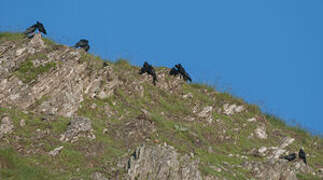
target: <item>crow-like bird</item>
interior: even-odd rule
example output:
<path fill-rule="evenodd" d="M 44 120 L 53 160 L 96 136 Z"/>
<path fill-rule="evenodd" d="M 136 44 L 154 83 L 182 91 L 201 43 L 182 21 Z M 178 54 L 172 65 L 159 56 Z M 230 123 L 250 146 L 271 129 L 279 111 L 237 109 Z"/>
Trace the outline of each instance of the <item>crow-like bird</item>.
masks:
<path fill-rule="evenodd" d="M 146 62 L 144 62 L 144 64 L 142 68 L 140 69 L 139 74 L 147 73 L 153 77 L 153 84 L 156 85 L 156 81 L 158 81 L 157 78 L 154 68 L 149 64 Z"/>
<path fill-rule="evenodd" d="M 170 70 L 169 74 L 175 76 L 177 76 L 179 74 L 178 70 L 174 67 Z"/>
<path fill-rule="evenodd" d="M 188 79 L 191 83 L 192 81 L 192 80 L 190 76 L 185 70 L 181 64 L 178 64 L 174 66 L 178 69 L 177 70 L 182 77 L 183 77 L 184 81 L 188 81 Z"/>
<path fill-rule="evenodd" d="M 289 161 L 292 161 L 296 159 L 296 153 L 291 153 L 291 154 L 284 156 L 281 157 L 281 159 L 285 159 Z"/>
<path fill-rule="evenodd" d="M 38 21 L 37 20 L 36 24 L 33 25 L 26 29 L 26 31 L 24 33 L 26 36 L 30 38 L 33 37 L 34 34 L 33 34 L 38 28 L 39 33 L 42 33 L 47 34 L 47 33 L 43 24 Z"/>
<path fill-rule="evenodd" d="M 84 39 L 81 39 L 81 40 L 77 42 L 74 46 L 74 48 L 82 48 L 87 52 L 90 48 L 89 43 L 88 45 L 88 40 Z"/>
<path fill-rule="evenodd" d="M 302 159 L 305 164 L 307 164 L 306 155 L 305 151 L 301 148 L 299 151 L 298 155 L 300 159 Z"/>

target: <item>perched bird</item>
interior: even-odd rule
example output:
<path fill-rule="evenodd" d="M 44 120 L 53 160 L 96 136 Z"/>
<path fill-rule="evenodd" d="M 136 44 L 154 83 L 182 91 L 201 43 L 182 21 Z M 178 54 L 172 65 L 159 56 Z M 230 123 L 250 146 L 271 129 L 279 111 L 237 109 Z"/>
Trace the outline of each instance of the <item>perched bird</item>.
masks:
<path fill-rule="evenodd" d="M 103 67 L 106 67 L 110 65 L 106 62 L 104 62 L 103 65 Z"/>
<path fill-rule="evenodd" d="M 285 159 L 289 161 L 292 161 L 296 159 L 296 153 L 291 153 L 291 154 L 284 156 L 281 157 L 281 159 Z"/>
<path fill-rule="evenodd" d="M 90 48 L 89 43 L 88 45 L 88 40 L 84 39 L 81 39 L 81 40 L 77 42 L 74 46 L 74 48 L 82 48 L 87 52 Z"/>
<path fill-rule="evenodd" d="M 157 78 L 154 68 L 149 64 L 146 62 L 144 62 L 144 64 L 142 68 L 140 69 L 139 74 L 147 73 L 153 77 L 153 84 L 156 85 L 156 81 L 158 81 Z"/>
<path fill-rule="evenodd" d="M 188 81 L 187 80 L 191 82 L 192 82 L 192 80 L 190 76 L 185 70 L 181 64 L 178 64 L 174 66 L 177 68 L 177 69 L 180 75 L 183 77 L 184 81 Z"/>
<path fill-rule="evenodd" d="M 300 159 L 302 159 L 305 164 L 307 164 L 306 155 L 305 151 L 301 148 L 299 151 L 298 155 Z"/>
<path fill-rule="evenodd" d="M 169 74 L 175 76 L 177 76 L 179 74 L 178 70 L 174 67 L 170 70 Z"/>
<path fill-rule="evenodd" d="M 42 33 L 47 34 L 46 30 L 45 29 L 43 24 L 38 21 L 37 20 L 36 24 L 33 25 L 26 29 L 26 31 L 24 33 L 26 36 L 30 38 L 33 37 L 34 34 L 33 34 L 38 28 L 39 33 Z"/>

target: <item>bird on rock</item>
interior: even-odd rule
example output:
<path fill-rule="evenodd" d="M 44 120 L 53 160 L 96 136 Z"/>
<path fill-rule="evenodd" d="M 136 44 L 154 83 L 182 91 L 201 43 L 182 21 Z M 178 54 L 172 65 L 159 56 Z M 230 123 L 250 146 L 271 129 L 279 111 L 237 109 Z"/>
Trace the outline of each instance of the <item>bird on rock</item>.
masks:
<path fill-rule="evenodd" d="M 47 33 L 45 28 L 43 24 L 38 21 L 37 20 L 36 24 L 34 24 L 25 30 L 24 34 L 29 38 L 32 38 L 34 35 L 34 33 L 37 29 L 41 35 L 41 33 L 42 33 L 46 35 Z"/>
<path fill-rule="evenodd" d="M 81 40 L 77 42 L 74 46 L 74 48 L 81 48 L 85 50 L 87 52 L 90 48 L 89 43 L 88 45 L 89 41 L 85 39 L 81 39 Z"/>

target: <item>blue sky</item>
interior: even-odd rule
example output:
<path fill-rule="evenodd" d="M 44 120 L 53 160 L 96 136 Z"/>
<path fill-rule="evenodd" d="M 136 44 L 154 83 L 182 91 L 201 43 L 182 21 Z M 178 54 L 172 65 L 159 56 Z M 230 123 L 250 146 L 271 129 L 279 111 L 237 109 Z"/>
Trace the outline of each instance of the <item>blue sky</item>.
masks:
<path fill-rule="evenodd" d="M 31 0 L 27 1 L 15 0 L 2 0 L 0 15 L 0 31 L 22 31 L 39 19 L 48 30 L 48 37 L 60 43 L 72 45 L 81 38 L 89 39 L 91 47 L 90 52 L 110 60 L 115 60 L 121 57 L 128 59 L 133 65 L 140 65 L 146 60 L 154 65 L 171 67 L 176 63 L 181 62 L 195 81 L 216 85 L 218 89 L 226 90 L 248 101 L 262 106 L 263 110 L 278 115 L 290 123 L 295 122 L 315 133 L 323 134 L 323 119 L 321 114 L 323 110 L 323 65 L 322 58 L 323 22 L 323 2 L 319 0 L 304 1 L 298 0 L 248 0 L 244 1 L 236 0 L 217 1 L 213 0 L 195 1 L 181 0 L 173 1 L 169 0 L 157 1 L 146 0 L 132 1 L 128 0 L 116 1 L 54 0 Z"/>

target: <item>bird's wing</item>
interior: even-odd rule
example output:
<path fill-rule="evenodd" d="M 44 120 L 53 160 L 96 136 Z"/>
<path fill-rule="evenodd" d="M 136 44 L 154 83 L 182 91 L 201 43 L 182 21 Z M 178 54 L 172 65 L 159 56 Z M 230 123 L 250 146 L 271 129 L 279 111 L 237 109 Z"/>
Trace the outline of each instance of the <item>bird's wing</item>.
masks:
<path fill-rule="evenodd" d="M 87 44 L 84 48 L 85 51 L 87 52 L 90 48 L 89 44 L 88 46 Z"/>
<path fill-rule="evenodd" d="M 175 75 L 175 76 L 179 73 L 178 70 L 177 70 L 174 68 L 172 68 L 169 73 L 171 75 Z"/>
<path fill-rule="evenodd" d="M 47 33 L 43 25 L 40 25 L 38 28 L 40 32 L 45 33 L 43 34 L 47 34 Z"/>
<path fill-rule="evenodd" d="M 80 42 L 81 41 L 77 42 L 74 46 L 76 48 L 80 47 Z"/>
<path fill-rule="evenodd" d="M 36 28 L 33 24 L 33 26 L 31 26 L 25 30 L 24 34 L 27 34 L 25 35 L 32 33 L 36 30 Z"/>

